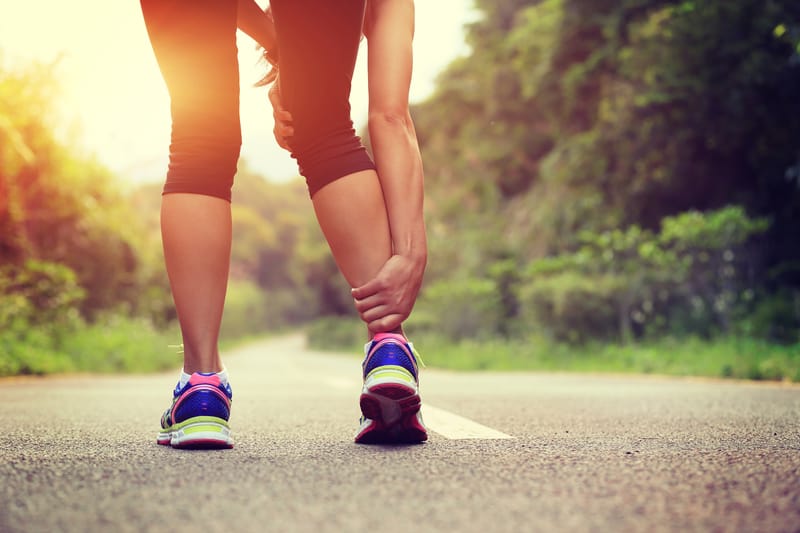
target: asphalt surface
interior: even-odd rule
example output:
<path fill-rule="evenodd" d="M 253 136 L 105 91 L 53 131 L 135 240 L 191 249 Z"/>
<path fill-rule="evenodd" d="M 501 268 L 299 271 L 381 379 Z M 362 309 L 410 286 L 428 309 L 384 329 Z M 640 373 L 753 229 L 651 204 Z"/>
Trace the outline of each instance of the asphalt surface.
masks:
<path fill-rule="evenodd" d="M 103 531 L 311 531 L 315 532 L 522 531 L 800 531 L 800 386 L 658 378 L 505 373 L 458 373 L 425 369 L 421 381 L 424 404 L 468 419 L 514 438 L 449 438 L 432 430 L 427 444 L 397 447 L 355 445 L 352 440 L 358 422 L 359 358 L 355 355 L 315 354 L 304 349 L 301 337 L 287 337 L 253 344 L 225 356 L 234 389 L 232 425 L 237 445 L 228 451 L 180 451 L 154 444 L 160 416 L 170 401 L 177 372 L 152 376 L 78 377 L 0 380 L 0 532 Z"/>

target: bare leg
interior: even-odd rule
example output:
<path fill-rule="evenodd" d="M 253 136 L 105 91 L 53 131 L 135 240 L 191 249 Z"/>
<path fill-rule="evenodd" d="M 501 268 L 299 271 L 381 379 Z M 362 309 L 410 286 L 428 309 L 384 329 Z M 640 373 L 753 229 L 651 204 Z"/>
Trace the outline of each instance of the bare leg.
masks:
<path fill-rule="evenodd" d="M 391 256 L 392 244 L 388 218 L 380 183 L 374 170 L 365 170 L 345 176 L 325 186 L 314 195 L 312 200 L 317 218 L 339 268 L 345 278 L 352 287 L 358 287 L 372 279 Z M 401 327 L 394 332 L 402 333 Z"/>
<path fill-rule="evenodd" d="M 176 193 L 162 196 L 161 227 L 166 266 L 182 332 L 184 347 L 184 371 L 190 374 L 194 372 L 218 372 L 223 369 L 218 348 L 219 332 L 227 286 L 231 246 L 231 212 L 230 203 L 220 198 L 194 194 Z"/>
<path fill-rule="evenodd" d="M 373 166 L 353 129 L 349 106 L 350 82 L 360 42 L 365 0 L 356 0 L 347 2 L 272 0 L 270 4 L 275 20 L 280 52 L 280 97 L 285 108 L 292 116 L 292 134 L 289 143 L 303 175 L 307 178 L 317 218 L 339 268 L 351 287 L 359 287 L 372 280 L 392 256 L 392 241 L 383 191 L 375 170 L 363 170 Z M 345 172 L 350 173 L 332 181 L 328 180 Z"/>

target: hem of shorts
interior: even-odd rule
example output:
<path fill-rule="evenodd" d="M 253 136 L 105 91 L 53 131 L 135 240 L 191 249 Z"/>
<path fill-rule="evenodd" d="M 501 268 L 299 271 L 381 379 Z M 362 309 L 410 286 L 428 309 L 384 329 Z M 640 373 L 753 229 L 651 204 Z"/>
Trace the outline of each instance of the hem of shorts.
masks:
<path fill-rule="evenodd" d="M 306 182 L 309 192 L 310 199 L 311 198 L 324 187 L 334 182 L 351 174 L 368 170 L 377 170 L 376 165 L 370 159 L 370 161 L 355 165 L 350 166 L 345 170 L 333 172 L 329 175 L 319 179 L 311 180 L 306 176 Z"/>

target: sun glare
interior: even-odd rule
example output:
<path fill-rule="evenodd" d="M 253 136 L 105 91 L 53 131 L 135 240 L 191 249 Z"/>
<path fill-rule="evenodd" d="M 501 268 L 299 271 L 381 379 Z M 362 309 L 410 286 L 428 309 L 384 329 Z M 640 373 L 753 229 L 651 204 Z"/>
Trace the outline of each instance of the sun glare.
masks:
<path fill-rule="evenodd" d="M 5 68 L 21 67 L 32 61 L 53 65 L 53 75 L 60 88 L 61 99 L 56 106 L 67 126 L 64 130 L 81 132 L 71 141 L 96 155 L 123 179 L 135 182 L 160 180 L 165 171 L 169 136 L 169 100 L 149 44 L 138 1 L 76 0 L 72 2 L 48 2 L 45 17 L 40 2 L 0 2 L 0 58 Z M 422 100 L 433 90 L 435 75 L 455 57 L 465 52 L 462 27 L 476 15 L 469 10 L 470 0 L 425 0 L 416 3 L 415 69 L 411 91 L 412 100 Z M 243 136 L 242 156 L 251 167 L 268 177 L 282 180 L 297 174 L 295 163 L 273 142 L 271 109 L 267 103 L 266 90 L 251 86 L 262 74 L 252 40 L 240 33 L 241 109 Z M 364 123 L 367 107 L 365 50 L 361 52 L 353 87 L 353 113 L 357 129 Z"/>

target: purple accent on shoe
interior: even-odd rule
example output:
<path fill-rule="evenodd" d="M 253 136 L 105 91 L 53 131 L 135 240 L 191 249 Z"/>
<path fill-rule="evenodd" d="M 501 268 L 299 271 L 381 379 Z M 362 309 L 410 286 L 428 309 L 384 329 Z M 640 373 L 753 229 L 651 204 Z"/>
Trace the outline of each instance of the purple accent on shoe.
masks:
<path fill-rule="evenodd" d="M 367 350 L 367 355 L 362 365 L 364 376 L 368 375 L 373 369 L 382 366 L 390 365 L 401 366 L 410 372 L 416 381 L 418 376 L 416 359 L 406 339 L 400 335 L 396 334 L 379 334 L 374 337 Z"/>

